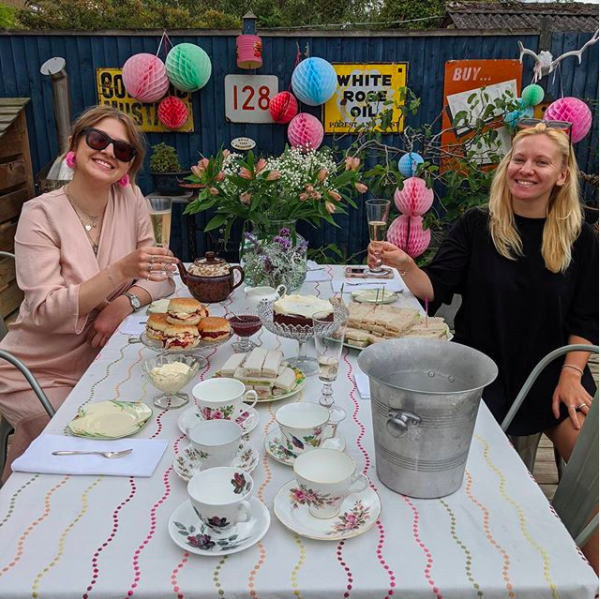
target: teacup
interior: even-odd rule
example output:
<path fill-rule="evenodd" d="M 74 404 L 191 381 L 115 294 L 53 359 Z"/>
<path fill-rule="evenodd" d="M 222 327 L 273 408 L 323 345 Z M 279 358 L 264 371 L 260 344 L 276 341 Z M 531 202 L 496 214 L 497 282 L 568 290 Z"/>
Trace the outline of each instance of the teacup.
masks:
<path fill-rule="evenodd" d="M 199 421 L 187 430 L 187 436 L 203 461 L 203 468 L 210 468 L 222 466 L 229 466 L 237 454 L 243 429 L 235 422 L 230 420 L 206 420 Z"/>
<path fill-rule="evenodd" d="M 253 481 L 249 474 L 240 468 L 226 467 L 218 467 L 201 471 L 194 475 L 188 484 L 188 492 L 192 504 L 197 515 L 205 526 L 218 533 L 225 533 L 231 530 L 240 522 L 248 522 L 252 516 L 249 500 L 253 486 Z"/>
<path fill-rule="evenodd" d="M 245 287 L 246 305 L 250 311 L 256 311 L 261 301 L 265 300 L 268 301 L 274 301 L 286 294 L 287 290 L 286 285 L 280 285 L 276 288 L 268 286 L 249 287 Z"/>
<path fill-rule="evenodd" d="M 286 404 L 276 412 L 276 420 L 282 432 L 282 443 L 288 451 L 296 455 L 318 448 L 327 439 L 335 435 L 338 422 L 330 421 L 329 410 L 321 405 L 305 402 Z"/>
<path fill-rule="evenodd" d="M 243 412 L 257 403 L 258 395 L 254 390 L 245 391 L 245 384 L 238 380 L 229 378 L 213 378 L 196 384 L 192 390 L 193 395 L 196 401 L 197 408 L 201 416 L 206 420 L 221 419 L 236 420 Z M 252 404 L 247 407 L 243 402 L 252 400 Z"/>
<path fill-rule="evenodd" d="M 361 473 L 356 473 L 356 465 L 353 459 L 345 453 L 332 449 L 320 448 L 297 457 L 293 467 L 298 487 L 291 490 L 291 498 L 297 504 L 308 506 L 310 514 L 317 518 L 325 519 L 334 517 L 339 513 L 343 500 L 351 494 L 363 491 L 368 485 L 368 479 Z"/>

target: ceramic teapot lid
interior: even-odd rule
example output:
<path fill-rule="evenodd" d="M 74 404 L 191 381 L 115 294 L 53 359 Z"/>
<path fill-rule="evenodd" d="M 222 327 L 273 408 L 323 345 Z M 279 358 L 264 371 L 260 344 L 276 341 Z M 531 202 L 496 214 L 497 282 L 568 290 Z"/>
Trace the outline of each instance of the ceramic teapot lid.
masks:
<path fill-rule="evenodd" d="M 217 257 L 214 252 L 210 251 L 206 253 L 204 258 L 199 258 L 195 259 L 188 272 L 193 275 L 207 277 L 217 277 L 231 274 L 230 273 L 230 265 L 222 258 Z"/>

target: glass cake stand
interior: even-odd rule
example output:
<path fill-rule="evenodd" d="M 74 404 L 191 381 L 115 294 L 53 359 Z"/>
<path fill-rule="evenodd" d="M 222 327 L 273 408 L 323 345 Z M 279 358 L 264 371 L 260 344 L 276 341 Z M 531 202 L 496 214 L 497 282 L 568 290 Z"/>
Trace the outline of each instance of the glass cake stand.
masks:
<path fill-rule="evenodd" d="M 306 342 L 312 339 L 314 334 L 313 325 L 295 325 L 276 323 L 273 319 L 273 301 L 269 301 L 263 300 L 259 305 L 257 310 L 264 327 L 275 335 L 296 340 L 299 346 L 298 353 L 296 357 L 286 357 L 285 360 L 292 366 L 300 369 L 307 376 L 317 375 L 319 370 L 317 359 L 306 355 L 306 351 L 305 346 Z M 348 317 L 348 309 L 343 305 L 333 305 L 334 315 L 334 319 L 338 321 L 344 318 Z"/>

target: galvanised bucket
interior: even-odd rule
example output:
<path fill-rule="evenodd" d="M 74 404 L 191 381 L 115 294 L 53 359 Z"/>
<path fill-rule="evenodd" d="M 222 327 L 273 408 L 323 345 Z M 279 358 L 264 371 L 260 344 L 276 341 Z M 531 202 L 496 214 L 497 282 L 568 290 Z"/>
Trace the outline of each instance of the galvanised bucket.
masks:
<path fill-rule="evenodd" d="M 461 486 L 483 388 L 495 380 L 499 370 L 490 358 L 478 351 L 460 344 L 428 339 L 408 338 L 380 342 L 363 350 L 358 359 L 359 368 L 369 376 L 377 473 L 380 480 L 394 491 L 416 498 L 437 498 L 451 494 Z"/>

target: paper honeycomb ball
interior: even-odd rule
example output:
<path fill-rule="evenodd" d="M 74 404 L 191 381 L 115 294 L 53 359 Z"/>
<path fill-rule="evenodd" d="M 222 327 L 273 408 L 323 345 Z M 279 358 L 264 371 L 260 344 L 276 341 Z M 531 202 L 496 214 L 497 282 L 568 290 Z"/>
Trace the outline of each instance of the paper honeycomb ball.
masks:
<path fill-rule="evenodd" d="M 420 255 L 428 248 L 431 238 L 431 231 L 428 229 L 424 230 L 422 226 L 423 220 L 421 216 L 413 216 L 401 215 L 392 222 L 387 232 L 387 240 L 406 252 L 410 257 L 415 258 Z"/>
<path fill-rule="evenodd" d="M 545 93 L 543 88 L 537 84 L 530 84 L 523 89 L 521 96 L 522 103 L 526 106 L 534 106 L 539 104 L 543 101 Z"/>
<path fill-rule="evenodd" d="M 277 94 L 269 101 L 269 109 L 272 119 L 277 123 L 284 124 L 290 122 L 297 113 L 298 111 L 298 103 L 295 97 L 289 92 L 284 91 Z"/>
<path fill-rule="evenodd" d="M 168 96 L 160 102 L 158 109 L 158 117 L 160 122 L 166 127 L 170 129 L 177 129 L 184 125 L 188 118 L 188 109 L 185 103 L 181 99 L 174 96 Z"/>
<path fill-rule="evenodd" d="M 433 203 L 434 198 L 434 194 L 433 190 L 427 188 L 425 180 L 415 177 L 411 177 L 403 181 L 403 188 L 395 190 L 394 198 L 395 204 L 399 211 L 404 214 L 410 216 L 420 216 L 430 209 Z"/>
<path fill-rule="evenodd" d="M 173 47 L 167 56 L 166 63 L 166 69 L 168 77 L 173 86 L 181 91 L 192 92 L 196 91 L 205 86 L 211 76 L 212 68 L 211 62 L 209 57 L 205 51 L 197 45 L 189 43 L 182 43 Z"/>
<path fill-rule="evenodd" d="M 138 100 L 145 103 L 150 103 L 158 101 L 164 96 L 168 89 L 169 83 L 164 63 L 157 57 L 151 54 L 145 53 L 141 53 L 131 56 L 125 63 L 122 70 L 122 75 L 123 83 L 129 95 Z"/>
<path fill-rule="evenodd" d="M 524 118 L 533 118 L 534 110 L 532 106 L 523 106 L 517 110 L 512 111 L 508 113 L 504 116 L 504 123 L 508 126 L 510 130 L 515 130 L 519 121 Z"/>
<path fill-rule="evenodd" d="M 292 73 L 292 89 L 296 97 L 302 102 L 311 106 L 315 106 L 323 104 L 329 100 L 335 93 L 337 85 L 337 78 L 336 73 L 332 65 L 324 59 L 317 57 L 311 57 L 300 62 Z"/>
<path fill-rule="evenodd" d="M 288 127 L 288 139 L 292 147 L 307 149 L 312 149 L 316 150 L 321 145 L 324 135 L 324 131 L 323 126 L 317 118 L 307 113 L 300 113 L 291 120 Z"/>
<path fill-rule="evenodd" d="M 583 101 L 573 97 L 564 97 L 553 102 L 546 110 L 544 114 L 545 120 L 554 120 L 572 123 L 571 138 L 572 143 L 576 143 L 585 138 L 591 129 L 592 121 L 592 114 L 588 106 Z"/>
<path fill-rule="evenodd" d="M 411 152 L 401 157 L 398 163 L 398 168 L 400 173 L 405 177 L 412 177 L 416 175 L 418 169 L 418 165 L 424 162 L 424 159 L 418 154 L 414 152 Z"/>

